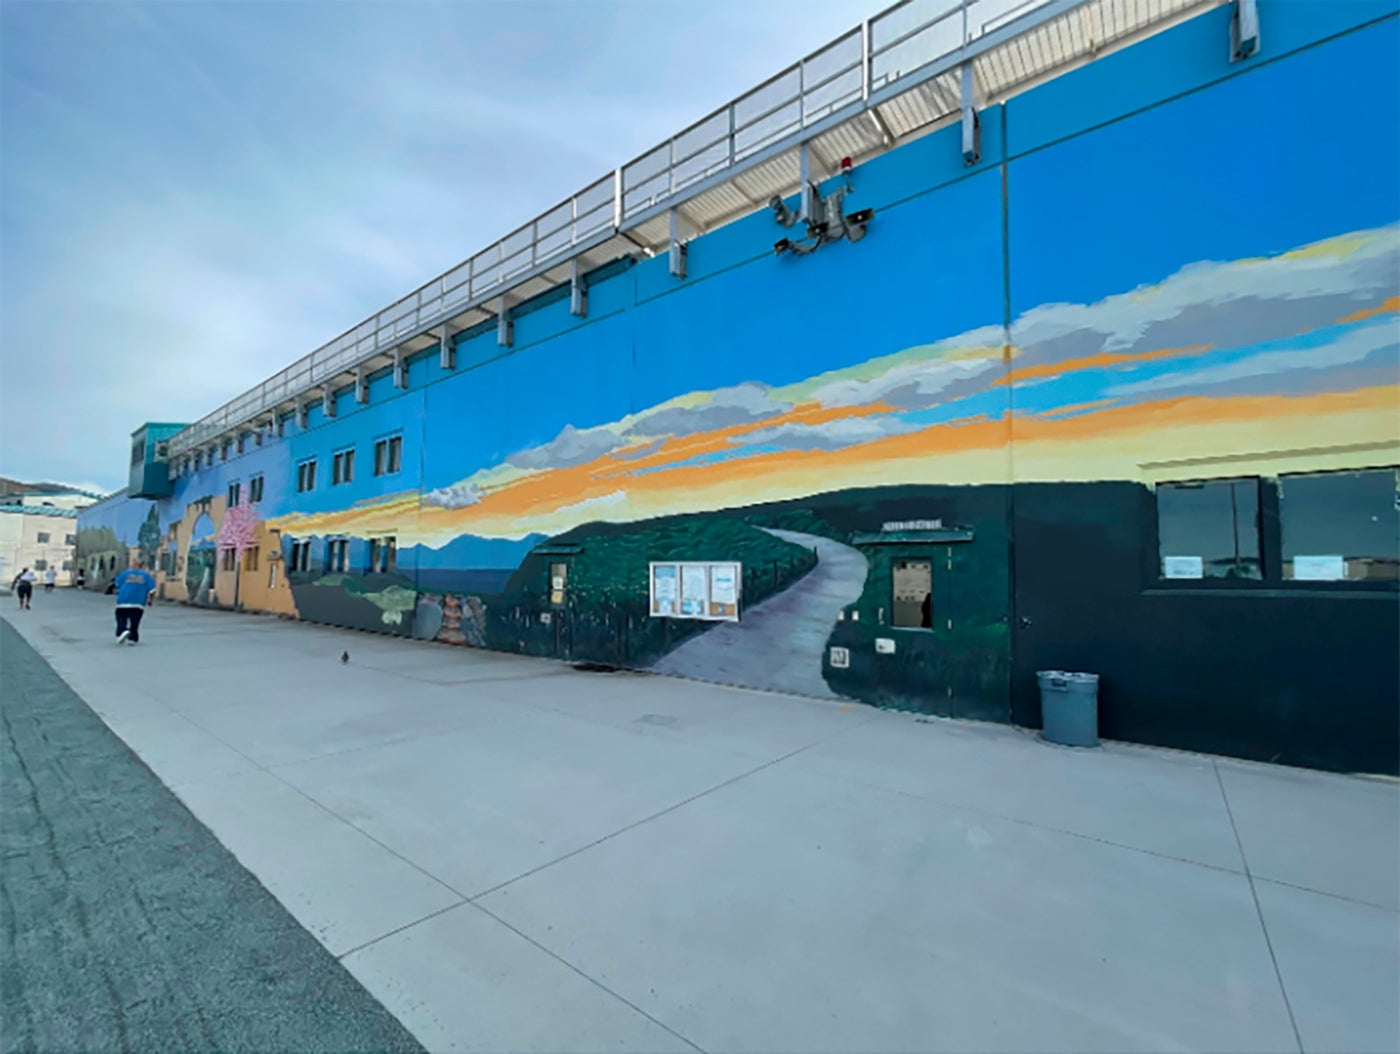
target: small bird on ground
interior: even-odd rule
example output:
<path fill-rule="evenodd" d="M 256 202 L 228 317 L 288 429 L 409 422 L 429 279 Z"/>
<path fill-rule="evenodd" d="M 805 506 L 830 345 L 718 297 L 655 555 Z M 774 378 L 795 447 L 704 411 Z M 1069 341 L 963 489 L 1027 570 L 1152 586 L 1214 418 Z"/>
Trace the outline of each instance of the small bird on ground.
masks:
<path fill-rule="evenodd" d="M 343 651 L 341 658 L 342 664 L 348 664 L 349 660 L 349 656 L 348 651 Z"/>

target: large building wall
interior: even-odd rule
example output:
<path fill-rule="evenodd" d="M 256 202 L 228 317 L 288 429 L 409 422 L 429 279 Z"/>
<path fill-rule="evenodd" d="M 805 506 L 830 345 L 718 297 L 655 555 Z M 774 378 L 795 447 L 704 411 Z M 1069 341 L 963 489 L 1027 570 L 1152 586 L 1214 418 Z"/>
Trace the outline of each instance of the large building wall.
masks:
<path fill-rule="evenodd" d="M 982 719 L 1039 723 L 1034 670 L 1061 666 L 1101 672 L 1103 728 L 1109 736 L 1336 768 L 1395 771 L 1397 763 L 1397 563 L 1391 551 L 1369 553 L 1365 580 L 1298 582 L 1278 539 L 1287 532 L 1293 472 L 1391 469 L 1398 464 L 1400 226 L 1395 3 L 1261 3 L 1264 51 L 1243 64 L 1227 62 L 1228 9 L 1219 9 L 983 112 L 982 161 L 965 168 L 954 128 L 932 133 L 859 167 L 848 207 L 877 209 L 866 238 L 797 258 L 771 253 L 779 230 L 763 212 L 692 241 L 684 281 L 655 258 L 595 274 L 586 318 L 571 316 L 567 297 L 546 296 L 518 310 L 510 349 L 493 332 L 465 334 L 447 371 L 433 349 L 410 360 L 405 391 L 386 373 L 370 379 L 368 406 L 341 391 L 331 418 L 314 405 L 306 420 L 176 480 L 172 499 L 85 514 L 160 568 L 167 598 L 269 610 L 336 624 Z M 1176 484 L 1226 480 L 1252 511 L 1235 511 L 1233 564 L 1196 580 L 1163 579 L 1158 498 Z M 720 625 L 649 616 L 648 563 L 659 560 L 740 560 L 745 617 Z M 921 625 L 906 625 L 911 609 L 891 589 L 913 566 L 929 581 Z M 375 443 L 396 436 L 403 446 L 398 472 L 374 474 Z M 229 486 L 261 475 L 262 501 L 230 508 Z M 394 567 L 369 570 L 374 539 L 395 539 Z M 355 449 L 354 479 L 332 483 L 333 454 Z M 316 459 L 317 486 L 298 493 L 298 464 Z M 1396 531 L 1394 504 L 1374 514 L 1379 538 Z M 1214 524 L 1192 525 L 1205 547 Z"/>

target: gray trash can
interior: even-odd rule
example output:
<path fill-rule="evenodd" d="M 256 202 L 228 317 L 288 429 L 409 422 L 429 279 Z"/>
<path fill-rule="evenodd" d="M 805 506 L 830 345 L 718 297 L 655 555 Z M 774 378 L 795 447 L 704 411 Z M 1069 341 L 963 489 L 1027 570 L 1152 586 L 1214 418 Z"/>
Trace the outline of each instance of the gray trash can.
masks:
<path fill-rule="evenodd" d="M 1099 745 L 1097 708 L 1098 674 L 1093 674 L 1051 670 L 1037 672 L 1041 700 L 1044 739 L 1061 745 L 1092 747 Z"/>

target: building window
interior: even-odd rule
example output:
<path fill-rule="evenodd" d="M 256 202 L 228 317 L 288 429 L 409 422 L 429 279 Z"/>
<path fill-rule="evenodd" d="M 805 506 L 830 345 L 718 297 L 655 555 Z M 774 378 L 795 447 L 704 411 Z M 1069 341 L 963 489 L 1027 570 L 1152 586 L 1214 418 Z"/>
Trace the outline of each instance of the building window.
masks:
<path fill-rule="evenodd" d="M 1156 487 L 1160 574 L 1165 579 L 1259 579 L 1263 576 L 1260 557 L 1259 490 L 1258 478 L 1246 478 L 1160 484 Z"/>
<path fill-rule="evenodd" d="M 230 455 L 231 441 L 226 439 L 223 442 L 220 448 L 220 461 L 226 461 Z"/>
<path fill-rule="evenodd" d="M 62 562 L 62 570 L 67 571 L 72 571 L 72 561 L 66 560 Z"/>
<path fill-rule="evenodd" d="M 43 559 L 36 559 L 34 562 L 34 569 L 37 571 L 47 570 L 48 566 L 47 560 Z"/>
<path fill-rule="evenodd" d="M 249 484 L 249 499 L 250 503 L 257 503 L 261 501 L 263 497 L 264 476 L 260 475 L 250 477 Z"/>
<path fill-rule="evenodd" d="M 369 573 L 379 573 L 383 574 L 392 573 L 396 568 L 396 537 L 390 536 L 381 538 L 376 538 L 371 541 L 369 565 L 368 569 Z"/>
<path fill-rule="evenodd" d="M 37 532 L 36 544 L 44 544 L 50 542 L 50 533 L 46 532 Z"/>
<path fill-rule="evenodd" d="M 236 551 L 231 548 L 222 551 L 222 569 L 225 571 L 235 571 L 237 564 Z"/>
<path fill-rule="evenodd" d="M 157 442 L 155 446 L 155 458 L 162 461 L 168 460 L 169 452 L 169 442 L 165 440 Z"/>
<path fill-rule="evenodd" d="M 259 549 L 255 548 L 251 548 L 246 551 L 243 558 L 243 564 L 244 570 L 251 572 L 258 570 Z"/>
<path fill-rule="evenodd" d="M 348 558 L 348 540 L 343 538 L 330 540 L 327 545 L 327 571 L 343 573 L 349 571 Z"/>
<path fill-rule="evenodd" d="M 1280 476 L 1279 493 L 1283 578 L 1299 581 L 1378 580 L 1400 580 L 1400 471 L 1393 467 L 1375 470 L 1329 472 Z"/>
<path fill-rule="evenodd" d="M 351 482 L 353 478 L 354 458 L 354 449 L 350 448 L 337 452 L 333 455 L 332 474 L 332 486 Z"/>
<path fill-rule="evenodd" d="M 139 465 L 143 460 L 144 456 L 144 438 L 133 441 L 131 456 L 131 466 Z"/>
<path fill-rule="evenodd" d="M 291 557 L 288 568 L 288 573 L 309 571 L 310 561 L 310 541 L 292 542 Z"/>
<path fill-rule="evenodd" d="M 228 506 L 233 507 L 239 504 L 241 492 L 241 484 L 237 482 L 229 484 L 228 491 Z"/>
<path fill-rule="evenodd" d="M 311 459 L 298 464 L 297 487 L 298 492 L 306 492 L 314 490 L 316 481 L 316 459 Z"/>
<path fill-rule="evenodd" d="M 77 542 L 77 536 L 74 534 L 65 534 L 65 544 L 69 546 L 75 546 Z"/>
<path fill-rule="evenodd" d="M 402 456 L 402 436 L 393 436 L 377 441 L 375 445 L 374 466 L 374 475 L 378 476 L 400 472 Z"/>
<path fill-rule="evenodd" d="M 927 560 L 895 560 L 892 567 L 892 626 L 906 628 L 932 628 L 932 563 Z"/>

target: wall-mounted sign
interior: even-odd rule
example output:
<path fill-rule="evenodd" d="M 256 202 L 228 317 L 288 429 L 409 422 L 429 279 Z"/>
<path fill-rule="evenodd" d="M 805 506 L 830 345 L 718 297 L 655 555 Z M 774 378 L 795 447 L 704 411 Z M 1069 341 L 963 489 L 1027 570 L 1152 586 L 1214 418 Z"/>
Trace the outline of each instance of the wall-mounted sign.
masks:
<path fill-rule="evenodd" d="M 926 520 L 892 521 L 884 522 L 881 527 L 881 532 L 895 532 L 937 530 L 944 528 L 942 518 Z"/>
<path fill-rule="evenodd" d="M 1338 581 L 1346 578 L 1346 561 L 1341 555 L 1294 555 L 1292 562 L 1292 577 L 1296 580 L 1321 581 Z"/>
<path fill-rule="evenodd" d="M 669 563 L 653 562 L 650 566 L 650 612 L 653 617 L 675 617 L 708 620 L 738 621 L 742 586 L 742 568 L 738 562 L 703 562 L 686 561 Z"/>
<path fill-rule="evenodd" d="M 1167 579 L 1200 579 L 1204 578 L 1203 563 L 1203 558 L 1199 556 L 1163 556 L 1163 577 Z"/>
<path fill-rule="evenodd" d="M 689 617 L 707 617 L 709 597 L 707 566 L 703 564 L 681 564 L 681 615 Z"/>
<path fill-rule="evenodd" d="M 651 615 L 664 617 L 677 615 L 679 611 L 678 566 L 674 564 L 651 564 Z"/>
<path fill-rule="evenodd" d="M 839 646 L 832 646 L 830 649 L 830 663 L 833 669 L 849 669 L 850 663 L 850 654 L 848 648 Z"/>

